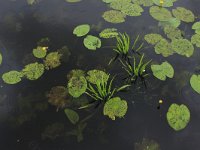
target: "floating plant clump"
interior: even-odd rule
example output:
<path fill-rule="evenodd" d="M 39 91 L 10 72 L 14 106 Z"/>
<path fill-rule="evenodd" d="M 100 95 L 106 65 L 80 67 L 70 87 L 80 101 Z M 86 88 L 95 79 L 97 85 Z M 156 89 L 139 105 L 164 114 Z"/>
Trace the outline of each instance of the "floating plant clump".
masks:
<path fill-rule="evenodd" d="M 8 84 L 15 84 L 21 81 L 21 79 L 23 76 L 24 75 L 20 72 L 16 71 L 10 71 L 8 72 L 3 74 L 2 77 L 3 81 Z"/>

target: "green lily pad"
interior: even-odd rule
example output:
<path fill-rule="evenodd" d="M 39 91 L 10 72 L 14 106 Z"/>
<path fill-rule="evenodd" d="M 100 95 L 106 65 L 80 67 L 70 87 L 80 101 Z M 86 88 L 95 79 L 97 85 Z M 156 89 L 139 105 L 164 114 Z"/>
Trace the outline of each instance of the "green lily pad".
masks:
<path fill-rule="evenodd" d="M 85 77 L 85 71 L 78 69 L 74 69 L 70 71 L 67 75 L 67 79 L 69 79 L 73 77 L 81 77 L 81 76 Z"/>
<path fill-rule="evenodd" d="M 128 5 L 124 6 L 122 10 L 120 11 L 122 12 L 128 16 L 139 16 L 143 14 L 140 14 L 144 11 L 142 7 L 140 5 L 136 4 L 131 4 L 131 3 Z"/>
<path fill-rule="evenodd" d="M 90 29 L 90 26 L 87 24 L 82 24 L 84 25 L 80 25 L 74 28 L 76 29 L 73 30 L 73 34 L 77 36 L 78 37 L 80 37 L 84 36 L 89 33 Z"/>
<path fill-rule="evenodd" d="M 14 71 L 10 71 L 8 72 L 3 74 L 2 77 L 3 81 L 8 84 L 15 84 L 20 82 L 22 77 L 23 77 L 23 74 L 20 72 L 16 71 L 12 70 Z"/>
<path fill-rule="evenodd" d="M 166 115 L 169 126 L 175 130 L 175 131 L 179 131 L 185 128 L 189 122 L 190 120 L 190 112 L 188 108 L 183 104 L 179 105 L 174 103 L 172 104 L 171 104 L 168 110 L 167 115 Z"/>
<path fill-rule="evenodd" d="M 125 100 L 121 100 L 120 97 L 115 97 L 111 99 L 106 102 L 103 109 L 103 114 L 107 116 L 113 120 L 115 120 L 116 116 L 117 117 L 121 118 L 125 116 L 126 113 L 128 108 L 127 103 Z"/>
<path fill-rule="evenodd" d="M 115 10 L 111 10 L 104 12 L 102 16 L 103 17 L 105 21 L 112 23 L 116 23 L 114 24 L 118 23 L 121 23 L 125 21 L 125 19 L 126 15 L 123 13 L 119 11 Z"/>
<path fill-rule="evenodd" d="M 116 0 L 101 0 L 106 3 L 110 3 Z"/>
<path fill-rule="evenodd" d="M 171 44 L 172 45 L 172 49 L 177 53 L 184 56 L 189 57 L 193 55 L 194 49 L 193 45 L 192 44 L 189 40 L 185 39 L 175 39 L 177 40 L 173 40 Z"/>
<path fill-rule="evenodd" d="M 163 38 L 160 34 L 156 34 L 152 33 L 151 34 L 147 34 L 144 36 L 144 40 L 145 39 L 147 43 L 154 45 L 158 43 L 162 38 L 163 40 Z"/>
<path fill-rule="evenodd" d="M 160 54 L 164 57 L 167 57 L 174 54 L 174 51 L 173 51 L 170 43 L 165 39 L 161 39 L 160 42 L 158 42 L 155 46 L 155 50 L 156 54 Z"/>
<path fill-rule="evenodd" d="M 85 78 L 86 77 L 81 76 L 79 77 L 73 77 L 69 80 L 68 84 L 68 88 L 69 94 L 75 98 L 78 98 L 79 97 L 86 91 L 87 87 L 87 82 Z"/>
<path fill-rule="evenodd" d="M 0 66 L 2 64 L 3 58 L 1 52 L 0 55 Z"/>
<path fill-rule="evenodd" d="M 61 54 L 57 52 L 52 52 L 50 53 L 46 56 L 46 57 L 44 61 L 45 69 L 50 70 L 48 69 L 53 69 L 61 65 L 61 62 L 62 54 Z"/>
<path fill-rule="evenodd" d="M 86 35 L 88 36 L 84 38 L 84 46 L 90 50 L 96 50 L 96 48 L 100 48 L 101 46 L 101 40 L 97 37 L 90 35 Z"/>
<path fill-rule="evenodd" d="M 153 73 L 154 76 L 159 79 L 163 81 L 165 81 L 167 77 L 172 78 L 173 78 L 174 74 L 174 70 L 171 64 L 170 64 L 166 61 L 164 62 L 160 65 L 151 65 L 151 69 Z"/>
<path fill-rule="evenodd" d="M 196 75 L 194 73 L 190 79 L 190 84 L 193 89 L 198 93 L 200 94 L 200 75 Z"/>
<path fill-rule="evenodd" d="M 194 22 L 195 18 L 194 14 L 192 13 L 193 12 L 182 7 L 177 7 L 177 8 L 172 10 L 173 15 L 178 19 L 180 20 L 188 23 L 189 22 Z"/>
<path fill-rule="evenodd" d="M 176 18 L 172 18 L 167 21 L 161 21 L 159 22 L 159 26 L 163 26 L 163 27 L 167 26 L 171 26 L 175 28 L 179 27 L 181 23 L 182 22 L 178 19 Z"/>
<path fill-rule="evenodd" d="M 99 33 L 99 37 L 103 38 L 107 38 L 105 39 L 109 38 L 113 38 L 119 35 L 118 34 L 118 33 L 116 28 L 107 28 L 105 29 Z"/>
<path fill-rule="evenodd" d="M 100 82 L 107 82 L 109 78 L 109 74 L 105 73 L 104 71 L 98 70 L 91 70 L 87 72 L 87 75 L 89 76 L 86 77 L 87 81 L 93 84 L 97 84 L 98 82 L 102 83 Z"/>
<path fill-rule="evenodd" d="M 82 1 L 83 0 L 65 0 L 65 1 L 70 3 L 74 3 Z"/>
<path fill-rule="evenodd" d="M 66 108 L 64 111 L 66 115 L 72 124 L 76 124 L 79 120 L 79 116 L 77 112 L 71 109 Z"/>
<path fill-rule="evenodd" d="M 168 38 L 172 40 L 177 39 L 183 39 L 181 30 L 179 30 L 179 29 L 172 26 L 165 26 L 164 28 L 164 32 L 167 36 Z"/>
<path fill-rule="evenodd" d="M 163 2 L 162 7 L 172 7 L 174 2 L 177 0 L 164 0 L 164 4 Z M 160 1 L 161 0 L 153 0 L 154 4 L 159 5 L 157 6 L 161 6 Z"/>
<path fill-rule="evenodd" d="M 151 0 L 132 0 L 133 3 L 144 6 L 144 7 L 148 7 L 153 5 L 153 1 Z"/>
<path fill-rule="evenodd" d="M 39 46 L 35 49 L 33 49 L 33 55 L 37 58 L 44 58 L 46 56 L 47 52 L 47 48 L 46 47 L 42 47 Z"/>
<path fill-rule="evenodd" d="M 200 48 L 200 35 L 198 34 L 196 34 L 192 36 L 191 39 L 191 43 L 197 45 L 195 46 Z"/>
<path fill-rule="evenodd" d="M 155 19 L 159 21 L 167 21 L 171 19 L 172 19 L 172 15 L 170 11 L 168 9 L 157 6 L 153 6 L 149 9 L 151 10 L 149 11 L 151 16 Z"/>
<path fill-rule="evenodd" d="M 196 35 L 197 34 L 200 34 L 200 22 L 197 22 L 193 24 L 192 29 L 195 30 Z"/>
<path fill-rule="evenodd" d="M 111 8 L 117 10 L 123 10 L 124 8 L 125 7 L 131 4 L 131 2 L 130 4 L 131 0 L 115 0 L 111 2 L 110 5 Z"/>
<path fill-rule="evenodd" d="M 25 67 L 22 71 L 23 74 L 27 79 L 32 80 L 36 80 L 42 76 L 44 72 L 44 65 L 42 64 L 40 64 L 36 62 L 37 63 L 32 63 L 25 66 Z"/>

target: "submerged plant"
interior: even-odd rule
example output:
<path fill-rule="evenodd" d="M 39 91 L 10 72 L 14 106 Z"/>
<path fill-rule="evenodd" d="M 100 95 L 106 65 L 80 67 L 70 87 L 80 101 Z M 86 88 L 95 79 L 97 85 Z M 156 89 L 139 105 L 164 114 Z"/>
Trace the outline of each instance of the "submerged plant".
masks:
<path fill-rule="evenodd" d="M 134 148 L 135 146 L 135 150 L 160 150 L 160 146 L 156 141 L 144 138 L 143 139 L 140 143 L 135 143 Z"/>
<path fill-rule="evenodd" d="M 146 71 L 146 68 L 149 64 L 151 61 L 150 59 L 149 61 L 144 63 L 143 61 L 144 57 L 144 53 L 140 58 L 139 62 L 137 64 L 136 59 L 134 56 L 133 59 L 134 59 L 133 64 L 127 61 L 124 62 L 120 59 L 119 59 L 123 67 L 123 68 L 127 73 L 127 77 L 124 79 L 130 83 L 136 83 L 139 77 L 144 84 L 146 86 L 145 78 L 149 75 L 148 74 Z"/>

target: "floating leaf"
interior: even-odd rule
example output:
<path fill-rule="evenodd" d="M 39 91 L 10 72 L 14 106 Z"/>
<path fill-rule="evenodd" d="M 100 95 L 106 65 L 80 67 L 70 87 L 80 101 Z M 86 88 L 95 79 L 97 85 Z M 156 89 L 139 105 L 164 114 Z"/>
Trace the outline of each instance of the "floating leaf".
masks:
<path fill-rule="evenodd" d="M 183 37 L 182 38 L 182 33 L 180 29 L 179 31 L 179 29 L 172 26 L 165 26 L 164 28 L 164 32 L 167 36 L 168 38 L 172 40 L 177 39 L 182 39 Z"/>
<path fill-rule="evenodd" d="M 27 0 L 28 5 L 32 5 L 37 3 L 39 1 L 37 0 Z"/>
<path fill-rule="evenodd" d="M 3 58 L 1 52 L 0 55 L 0 66 L 2 64 Z"/>
<path fill-rule="evenodd" d="M 87 82 L 85 78 L 86 77 L 81 76 L 79 77 L 73 77 L 69 80 L 68 85 L 68 90 L 69 94 L 75 98 L 78 98 L 79 97 L 86 91 L 87 87 Z"/>
<path fill-rule="evenodd" d="M 129 16 L 139 16 L 143 14 L 140 14 L 144 11 L 142 7 L 140 5 L 136 4 L 131 4 L 131 3 L 128 5 L 124 6 L 122 10 L 121 11 L 125 14 Z"/>
<path fill-rule="evenodd" d="M 65 1 L 70 3 L 74 3 L 82 1 L 83 0 L 65 0 Z"/>
<path fill-rule="evenodd" d="M 191 43 L 197 45 L 195 46 L 200 48 L 200 35 L 198 34 L 196 34 L 192 36 L 191 39 Z"/>
<path fill-rule="evenodd" d="M 159 34 L 150 33 L 152 34 L 147 34 L 144 36 L 144 40 L 145 39 L 147 43 L 154 45 L 160 41 L 160 40 L 164 38 Z"/>
<path fill-rule="evenodd" d="M 47 70 L 55 68 L 61 65 L 61 61 L 60 61 L 62 56 L 63 55 L 57 52 L 52 52 L 50 53 L 46 56 L 46 57 L 44 61 L 45 69 L 47 69 Z"/>
<path fill-rule="evenodd" d="M 143 139 L 140 143 L 136 143 L 134 144 L 135 148 L 135 150 L 160 150 L 160 146 L 159 145 L 156 141 L 144 138 Z"/>
<path fill-rule="evenodd" d="M 126 113 L 128 108 L 127 103 L 125 100 L 121 100 L 119 97 L 115 97 L 109 100 L 105 103 L 103 111 L 104 115 L 106 115 L 113 120 L 115 120 L 116 116 L 117 117 L 121 118 L 125 116 Z"/>
<path fill-rule="evenodd" d="M 110 7 L 117 10 L 123 10 L 124 8 L 125 7 L 131 4 L 131 2 L 130 4 L 131 0 L 115 0 L 110 3 Z"/>
<path fill-rule="evenodd" d="M 132 2 L 139 5 L 144 5 L 142 6 L 148 7 L 153 5 L 153 1 L 151 0 L 132 0 Z"/>
<path fill-rule="evenodd" d="M 172 49 L 177 53 L 184 56 L 189 57 L 193 55 L 194 49 L 193 45 L 192 44 L 189 40 L 185 39 L 175 39 L 177 40 L 173 40 L 171 44 L 172 45 Z"/>
<path fill-rule="evenodd" d="M 8 72 L 3 74 L 2 77 L 3 81 L 8 84 L 15 84 L 21 81 L 21 77 L 23 77 L 23 74 L 21 72 L 15 71 L 10 71 Z"/>
<path fill-rule="evenodd" d="M 163 27 L 167 26 L 171 26 L 175 28 L 179 27 L 181 23 L 182 22 L 178 19 L 176 18 L 172 18 L 166 21 L 161 21 L 159 22 L 159 26 L 163 26 Z"/>
<path fill-rule="evenodd" d="M 168 110 L 167 115 L 167 119 L 169 126 L 175 130 L 175 131 L 179 131 L 185 128 L 186 127 L 190 120 L 190 112 L 188 108 L 183 104 L 179 105 L 174 103 L 172 104 L 171 104 Z"/>
<path fill-rule="evenodd" d="M 160 65 L 151 65 L 151 69 L 153 73 L 154 76 L 159 79 L 165 81 L 167 77 L 172 78 L 173 78 L 174 74 L 174 70 L 172 66 L 166 61 L 164 62 Z"/>
<path fill-rule="evenodd" d="M 46 55 L 47 51 L 47 47 L 41 47 L 39 46 L 35 49 L 33 49 L 33 55 L 37 58 L 44 58 Z"/>
<path fill-rule="evenodd" d="M 196 75 L 194 73 L 190 79 L 190 84 L 193 89 L 198 93 L 200 94 L 200 75 Z"/>
<path fill-rule="evenodd" d="M 76 27 L 73 31 L 73 35 L 74 34 L 78 37 L 84 36 L 89 33 L 90 29 L 90 26 L 87 24 L 82 24 L 84 25 L 80 25 Z"/>
<path fill-rule="evenodd" d="M 157 6 L 152 6 L 150 9 L 150 15 L 155 19 L 159 21 L 167 21 L 171 19 L 172 19 L 172 15 L 170 11 L 165 8 L 164 8 Z"/>
<path fill-rule="evenodd" d="M 97 84 L 99 82 L 105 82 L 106 83 L 107 82 L 109 78 L 109 74 L 105 73 L 104 71 L 98 70 L 91 70 L 87 72 L 87 76 L 88 75 L 86 78 L 89 82 L 93 84 Z"/>
<path fill-rule="evenodd" d="M 195 33 L 200 34 L 200 22 L 197 22 L 193 24 L 192 29 L 195 30 Z"/>
<path fill-rule="evenodd" d="M 84 43 L 85 47 L 89 49 L 90 50 L 96 50 L 96 48 L 100 48 L 101 46 L 101 40 L 97 37 L 90 35 L 86 35 L 88 36 L 84 38 Z"/>
<path fill-rule="evenodd" d="M 101 0 L 106 3 L 110 3 L 116 0 Z"/>
<path fill-rule="evenodd" d="M 118 33 L 116 28 L 107 28 L 105 29 L 99 33 L 99 37 L 104 38 L 112 38 L 118 36 Z"/>
<path fill-rule="evenodd" d="M 177 8 L 172 10 L 173 15 L 178 19 L 185 22 L 194 22 L 195 17 L 193 13 L 191 13 L 193 12 L 182 7 L 177 7 Z"/>
<path fill-rule="evenodd" d="M 50 41 L 51 40 L 47 37 L 40 39 L 37 43 L 38 48 L 39 47 L 43 47 L 47 49 L 49 45 Z"/>
<path fill-rule="evenodd" d="M 102 16 L 107 22 L 114 23 L 121 23 L 125 21 L 125 19 L 126 15 L 123 13 L 119 11 L 115 10 L 111 10 L 104 12 Z"/>
<path fill-rule="evenodd" d="M 162 0 L 153 0 L 154 3 L 159 6 L 166 7 L 172 7 L 174 2 L 177 0 L 163 0 L 164 3 L 161 5 L 160 2 Z"/>
<path fill-rule="evenodd" d="M 68 80 L 69 79 L 73 77 L 79 77 L 83 76 L 84 78 L 85 74 L 85 71 L 78 69 L 75 69 L 71 70 L 67 75 Z"/>
<path fill-rule="evenodd" d="M 170 42 L 169 44 L 168 41 L 165 39 L 161 39 L 160 42 L 157 43 L 155 47 L 155 50 L 156 54 L 161 54 L 164 56 L 162 57 L 167 57 L 174 54 L 174 50 L 173 52 Z"/>
<path fill-rule="evenodd" d="M 22 71 L 23 75 L 28 79 L 31 80 L 35 80 L 42 76 L 42 75 L 44 72 L 44 65 L 42 64 L 40 64 L 36 62 L 37 63 L 32 63 L 25 66 L 25 67 Z"/>
<path fill-rule="evenodd" d="M 66 115 L 72 124 L 76 124 L 79 120 L 79 116 L 77 112 L 71 109 L 66 108 L 64 111 Z"/>

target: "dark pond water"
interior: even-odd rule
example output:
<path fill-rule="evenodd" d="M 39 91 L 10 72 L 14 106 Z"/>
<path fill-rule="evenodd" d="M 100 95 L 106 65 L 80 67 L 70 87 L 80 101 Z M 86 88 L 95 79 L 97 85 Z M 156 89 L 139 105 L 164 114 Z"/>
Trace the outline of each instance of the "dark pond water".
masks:
<path fill-rule="evenodd" d="M 189 78 L 200 66 L 200 51 L 196 48 L 193 56 L 189 58 L 175 55 L 165 58 L 160 55 L 156 55 L 152 46 L 142 50 L 147 59 L 151 59 L 155 62 L 169 61 L 173 66 L 175 70 L 175 74 L 174 78 L 164 82 L 154 78 L 149 67 L 147 70 L 150 74 L 147 80 L 147 90 L 140 84 L 132 87 L 128 92 L 120 93 L 122 98 L 128 100 L 128 112 L 124 118 L 113 121 L 107 117 L 102 115 L 102 109 L 98 110 L 96 114 L 87 122 L 87 126 L 83 132 L 84 140 L 81 142 L 77 142 L 76 137 L 72 136 L 67 137 L 63 136 L 51 140 L 42 138 L 42 134 L 47 126 L 56 123 L 64 124 L 65 131 L 70 131 L 73 127 L 65 115 L 62 109 L 57 112 L 55 107 L 49 104 L 45 95 L 54 86 L 60 85 L 67 86 L 67 75 L 71 69 L 79 69 L 88 70 L 97 68 L 107 70 L 111 75 L 118 74 L 117 82 L 122 82 L 122 71 L 119 64 L 115 63 L 110 66 L 107 65 L 109 61 L 115 54 L 109 46 L 114 46 L 115 41 L 111 39 L 107 40 L 102 39 L 102 48 L 92 51 L 87 50 L 82 43 L 83 38 L 78 38 L 72 34 L 73 29 L 78 25 L 86 23 L 92 25 L 91 35 L 98 35 L 102 29 L 110 27 L 115 27 L 121 32 L 127 32 L 134 39 L 139 33 L 142 38 L 146 34 L 152 32 L 161 32 L 156 21 L 152 19 L 148 12 L 149 8 L 145 8 L 144 13 L 139 17 L 127 17 L 126 22 L 121 24 L 113 24 L 105 22 L 101 16 L 103 12 L 110 9 L 100 0 L 84 0 L 78 3 L 68 3 L 63 0 L 41 0 L 38 4 L 30 6 L 25 0 L 0 0 L 0 50 L 3 56 L 3 61 L 0 71 L 1 74 L 10 70 L 21 70 L 23 66 L 31 62 L 40 61 L 32 57 L 32 50 L 36 45 L 37 41 L 43 37 L 47 37 L 51 40 L 50 51 L 54 51 L 66 44 L 70 50 L 71 54 L 70 58 L 59 67 L 50 71 L 46 71 L 42 77 L 35 81 L 24 80 L 16 85 L 9 85 L 0 80 L 0 150 L 93 150 L 108 150 L 117 149 L 134 150 L 134 143 L 142 141 L 143 138 L 155 140 L 159 144 L 162 150 L 200 150 L 200 96 L 191 89 L 189 82 Z M 183 130 L 176 132 L 168 125 L 166 118 L 166 113 L 171 103 L 183 103 L 189 107 L 191 114 L 191 120 L 187 127 Z M 200 2 L 197 0 L 178 0 L 173 7 L 182 6 L 193 11 L 196 16 L 200 15 Z M 191 30 L 191 24 L 182 24 L 180 28 L 186 32 L 186 36 L 190 37 L 195 32 Z M 93 109 L 88 112 L 77 110 L 82 118 L 96 111 L 96 109 Z M 48 109 L 42 110 L 35 110 L 33 107 L 38 104 L 43 104 Z M 19 125 L 15 121 L 18 116 L 24 117 L 25 121 Z M 157 107 L 159 99 L 163 99 L 164 102 L 158 111 Z"/>

